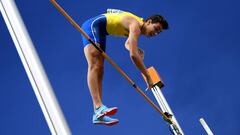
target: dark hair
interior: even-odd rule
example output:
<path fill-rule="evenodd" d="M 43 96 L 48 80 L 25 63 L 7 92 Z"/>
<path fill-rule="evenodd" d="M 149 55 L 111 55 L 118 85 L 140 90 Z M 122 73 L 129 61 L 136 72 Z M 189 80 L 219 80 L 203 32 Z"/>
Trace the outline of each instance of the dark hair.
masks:
<path fill-rule="evenodd" d="M 157 14 L 152 16 L 151 16 L 144 21 L 147 22 L 148 20 L 152 20 L 152 23 L 160 23 L 162 25 L 163 29 L 168 29 L 169 27 L 168 23 L 163 16 Z"/>

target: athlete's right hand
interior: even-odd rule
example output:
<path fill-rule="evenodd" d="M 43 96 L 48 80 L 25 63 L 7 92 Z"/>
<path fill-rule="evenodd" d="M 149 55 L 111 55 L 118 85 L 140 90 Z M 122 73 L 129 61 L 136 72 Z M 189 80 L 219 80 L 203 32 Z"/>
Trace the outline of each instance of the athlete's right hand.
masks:
<path fill-rule="evenodd" d="M 146 79 L 147 83 L 147 87 L 146 91 L 151 89 L 153 86 L 153 82 L 150 76 L 147 76 Z"/>

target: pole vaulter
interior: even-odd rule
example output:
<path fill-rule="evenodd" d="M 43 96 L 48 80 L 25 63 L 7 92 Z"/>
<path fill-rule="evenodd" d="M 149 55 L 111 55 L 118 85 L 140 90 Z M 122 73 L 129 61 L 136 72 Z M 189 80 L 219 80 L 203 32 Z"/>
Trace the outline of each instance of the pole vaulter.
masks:
<path fill-rule="evenodd" d="M 160 113 L 160 114 L 166 122 L 167 122 L 171 125 L 177 130 L 178 130 L 177 126 L 176 125 L 171 118 L 164 114 L 164 112 L 159 109 L 157 105 L 155 105 L 153 101 L 145 94 L 142 91 L 126 74 L 112 59 L 99 47 L 97 45 L 82 29 L 68 14 L 55 0 L 50 0 L 51 3 L 67 18 L 70 23 L 72 23 L 77 30 L 90 42 L 101 54 L 118 72 L 119 70 L 119 72 L 139 93 L 140 94 L 151 104 L 156 111 Z M 183 135 L 180 133 L 176 135 Z"/>

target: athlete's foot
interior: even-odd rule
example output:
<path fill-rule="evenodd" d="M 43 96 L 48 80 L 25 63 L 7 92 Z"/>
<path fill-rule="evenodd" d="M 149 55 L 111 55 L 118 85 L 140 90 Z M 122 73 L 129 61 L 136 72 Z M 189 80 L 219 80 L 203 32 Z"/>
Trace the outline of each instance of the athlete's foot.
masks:
<path fill-rule="evenodd" d="M 102 118 L 105 116 L 109 116 L 113 115 L 118 111 L 117 107 L 115 107 L 109 108 L 104 105 L 102 105 L 102 106 L 97 109 L 96 108 L 95 114 L 97 119 Z"/>
<path fill-rule="evenodd" d="M 97 118 L 95 114 L 93 116 L 93 124 L 101 124 L 109 126 L 112 126 L 119 123 L 119 120 L 117 119 L 110 118 L 109 116 L 105 116 L 101 118 Z"/>

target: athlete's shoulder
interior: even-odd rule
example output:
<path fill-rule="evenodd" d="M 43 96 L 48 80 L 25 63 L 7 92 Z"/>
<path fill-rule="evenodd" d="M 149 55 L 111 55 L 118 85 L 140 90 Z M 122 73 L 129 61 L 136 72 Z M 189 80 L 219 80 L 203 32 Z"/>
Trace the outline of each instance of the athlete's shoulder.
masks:
<path fill-rule="evenodd" d="M 136 23 L 140 24 L 145 20 L 143 18 L 136 15 L 130 12 L 125 12 L 123 16 L 126 16 L 124 17 L 128 20 L 131 20 L 133 22 L 138 22 Z"/>

